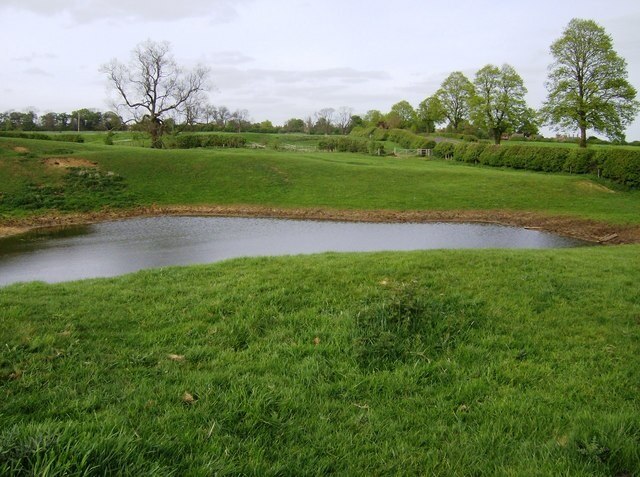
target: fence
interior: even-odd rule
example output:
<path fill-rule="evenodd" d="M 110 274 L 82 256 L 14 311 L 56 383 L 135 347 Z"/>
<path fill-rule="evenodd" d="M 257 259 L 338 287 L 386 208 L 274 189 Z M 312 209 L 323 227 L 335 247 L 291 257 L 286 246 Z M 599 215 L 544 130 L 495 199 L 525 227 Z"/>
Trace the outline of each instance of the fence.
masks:
<path fill-rule="evenodd" d="M 394 156 L 411 156 L 428 157 L 432 157 L 432 149 L 408 149 L 394 148 Z"/>

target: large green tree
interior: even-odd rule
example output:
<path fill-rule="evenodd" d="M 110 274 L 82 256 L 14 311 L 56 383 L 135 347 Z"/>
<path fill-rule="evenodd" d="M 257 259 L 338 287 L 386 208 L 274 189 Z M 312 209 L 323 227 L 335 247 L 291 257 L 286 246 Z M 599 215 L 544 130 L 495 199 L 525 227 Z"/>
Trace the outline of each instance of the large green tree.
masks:
<path fill-rule="evenodd" d="M 469 118 L 470 105 L 470 101 L 473 95 L 473 86 L 469 79 L 461 72 L 457 71 L 450 74 L 443 82 L 440 88 L 435 94 L 443 109 L 445 117 L 449 120 L 450 125 L 454 130 L 458 130 L 462 122 Z"/>
<path fill-rule="evenodd" d="M 418 131 L 423 132 L 431 133 L 435 132 L 436 125 L 445 121 L 446 118 L 444 109 L 439 99 L 435 96 L 431 96 L 422 101 L 419 105 L 416 111 Z"/>
<path fill-rule="evenodd" d="M 475 124 L 484 129 L 493 137 L 495 144 L 500 144 L 503 133 L 512 131 L 520 126 L 528 111 L 527 105 L 524 97 L 527 91 L 521 78 L 512 66 L 506 64 L 499 68 L 494 65 L 487 65 L 477 72 L 474 80 L 475 94 L 471 101 L 472 117 Z"/>
<path fill-rule="evenodd" d="M 624 140 L 624 128 L 637 116 L 639 104 L 635 99 L 636 91 L 627 81 L 626 61 L 613 50 L 612 39 L 601 26 L 591 20 L 572 19 L 561 37 L 551 45 L 551 53 L 556 61 L 551 65 L 547 88 L 550 94 L 542 110 L 547 123 L 560 128 L 577 128 L 580 132 L 580 147 L 587 147 L 587 129 L 592 129 L 615 140 Z"/>
<path fill-rule="evenodd" d="M 414 109 L 408 101 L 402 100 L 392 106 L 390 112 L 387 116 L 387 121 L 391 127 L 395 127 L 403 129 L 408 129 L 414 126 L 416 118 L 416 113 Z"/>

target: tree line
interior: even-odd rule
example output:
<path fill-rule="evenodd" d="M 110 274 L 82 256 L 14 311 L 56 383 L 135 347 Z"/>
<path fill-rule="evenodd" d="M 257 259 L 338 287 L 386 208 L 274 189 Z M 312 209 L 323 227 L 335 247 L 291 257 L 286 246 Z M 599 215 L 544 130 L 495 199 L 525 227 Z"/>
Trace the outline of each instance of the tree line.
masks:
<path fill-rule="evenodd" d="M 513 66 L 488 64 L 476 72 L 472 80 L 459 71 L 452 72 L 442 83 L 436 92 L 422 101 L 416 108 L 404 100 L 394 104 L 388 113 L 370 109 L 362 116 L 354 115 L 351 107 L 324 108 L 305 118 L 291 118 L 281 126 L 275 126 L 269 120 L 253 124 L 246 109 L 231 110 L 225 106 L 215 106 L 208 103 L 206 93 L 209 88 L 210 68 L 200 65 L 191 70 L 182 69 L 174 59 L 167 42 L 144 41 L 135 48 L 127 64 L 114 59 L 100 68 L 107 77 L 115 94 L 112 111 L 106 112 L 84 109 L 68 113 L 47 113 L 38 118 L 33 111 L 0 113 L 0 129 L 65 131 L 78 130 L 111 130 L 129 127 L 150 133 L 153 147 L 162 147 L 161 137 L 164 133 L 177 131 L 280 132 L 302 132 L 314 134 L 347 134 L 355 126 L 368 126 L 396 129 L 407 129 L 422 133 L 431 133 L 437 130 L 473 135 L 482 138 L 492 138 L 497 145 L 507 135 L 517 133 L 526 137 L 537 135 L 540 126 L 545 125 L 560 130 L 579 131 L 580 146 L 587 147 L 587 130 L 605 135 L 613 141 L 624 142 L 624 130 L 635 118 L 640 108 L 635 89 L 627 80 L 626 62 L 613 49 L 612 39 L 601 26 L 591 20 L 573 19 L 549 49 L 553 58 L 546 86 L 549 94 L 542 107 L 536 111 L 527 104 L 525 98 L 527 91 L 523 80 Z"/>

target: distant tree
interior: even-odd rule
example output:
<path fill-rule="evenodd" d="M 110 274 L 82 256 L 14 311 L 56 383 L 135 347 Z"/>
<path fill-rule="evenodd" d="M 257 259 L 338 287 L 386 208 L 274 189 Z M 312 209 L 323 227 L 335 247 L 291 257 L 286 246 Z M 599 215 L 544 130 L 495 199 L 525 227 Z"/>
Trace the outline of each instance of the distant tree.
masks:
<path fill-rule="evenodd" d="M 512 66 L 506 64 L 499 68 L 493 65 L 487 65 L 477 72 L 474 80 L 475 94 L 472 100 L 472 117 L 476 125 L 487 130 L 494 139 L 495 144 L 500 144 L 503 133 L 513 131 L 520 124 L 527 110 L 526 102 L 524 97 L 527 91 L 522 79 Z"/>
<path fill-rule="evenodd" d="M 319 132 L 323 134 L 330 134 L 334 127 L 333 122 L 334 115 L 335 111 L 333 108 L 323 108 L 315 113 L 315 120 L 314 129 Z"/>
<path fill-rule="evenodd" d="M 305 128 L 305 121 L 301 119 L 297 118 L 292 118 L 287 120 L 284 125 L 282 129 L 283 132 L 292 133 L 300 133 L 304 132 Z"/>
<path fill-rule="evenodd" d="M 537 112 L 531 108 L 526 108 L 520 120 L 519 125 L 515 129 L 516 132 L 521 134 L 526 137 L 535 136 L 539 134 L 539 121 Z"/>
<path fill-rule="evenodd" d="M 202 104 L 200 98 L 194 97 L 193 99 L 186 102 L 183 109 L 184 121 L 187 126 L 193 126 L 199 122 L 201 118 L 203 113 Z"/>
<path fill-rule="evenodd" d="M 216 113 L 217 115 L 217 110 L 215 106 L 210 104 L 205 104 L 202 108 L 202 119 L 204 120 L 205 124 L 209 124 L 213 121 L 215 121 Z"/>
<path fill-rule="evenodd" d="M 391 113 L 395 113 L 400 120 L 400 124 L 399 127 L 403 129 L 410 129 L 415 127 L 416 119 L 416 112 L 409 102 L 404 100 L 394 104 L 391 108 Z"/>
<path fill-rule="evenodd" d="M 592 129 L 616 140 L 624 140 L 624 128 L 636 118 L 640 104 L 636 100 L 636 91 L 627 81 L 626 61 L 613 50 L 612 39 L 601 26 L 591 20 L 572 19 L 564 31 L 563 36 L 551 45 L 551 53 L 556 61 L 550 66 L 551 71 L 546 85 L 549 93 L 542 110 L 547 123 L 560 128 L 577 128 L 580 132 L 580 147 L 587 147 L 587 129 Z"/>
<path fill-rule="evenodd" d="M 337 110 L 336 114 L 336 118 L 335 122 L 341 134 L 347 134 L 352 126 L 351 125 L 351 121 L 353 114 L 353 108 L 342 106 Z"/>
<path fill-rule="evenodd" d="M 112 111 L 108 111 L 103 114 L 102 118 L 103 118 L 104 129 L 108 131 L 119 130 L 123 128 L 124 121 L 118 114 Z"/>
<path fill-rule="evenodd" d="M 360 127 L 364 125 L 364 121 L 362 117 L 359 115 L 352 115 L 351 120 L 351 128 L 358 127 Z"/>
<path fill-rule="evenodd" d="M 209 70 L 201 66 L 196 67 L 193 71 L 185 72 L 178 66 L 170 52 L 170 45 L 166 42 L 158 43 L 148 40 L 135 47 L 131 61 L 126 65 L 114 59 L 109 63 L 102 66 L 101 71 L 106 74 L 111 85 L 116 91 L 122 101 L 119 105 L 124 108 L 138 121 L 146 117 L 146 124 L 151 137 L 152 147 L 157 148 L 162 147 L 163 120 L 167 114 L 173 111 L 181 112 L 192 97 L 207 89 Z"/>
<path fill-rule="evenodd" d="M 214 118 L 216 123 L 219 128 L 224 129 L 231 118 L 232 114 L 230 110 L 225 106 L 221 106 L 214 110 Z"/>
<path fill-rule="evenodd" d="M 386 127 L 384 114 L 378 110 L 369 110 L 364 115 L 363 119 L 366 125 L 372 127 Z"/>
<path fill-rule="evenodd" d="M 470 101 L 473 95 L 473 85 L 467 77 L 463 73 L 458 71 L 450 74 L 442 83 L 440 88 L 435 94 L 441 105 L 445 116 L 454 130 L 458 130 L 462 121 L 469 118 L 470 106 Z"/>
<path fill-rule="evenodd" d="M 230 119 L 230 123 L 232 123 L 236 132 L 239 133 L 244 129 L 248 128 L 250 126 L 249 115 L 249 111 L 245 109 L 240 109 L 234 111 L 231 115 Z"/>
<path fill-rule="evenodd" d="M 436 95 L 424 99 L 419 105 L 416 111 L 416 121 L 417 127 L 420 132 L 432 133 L 435 132 L 436 126 L 446 120 L 446 116 L 443 105 Z"/>
<path fill-rule="evenodd" d="M 82 109 L 71 112 L 71 125 L 74 130 L 93 131 L 100 130 L 104 130 L 102 114 L 100 111 L 84 108 Z M 78 128 L 78 120 L 80 124 L 80 128 Z"/>

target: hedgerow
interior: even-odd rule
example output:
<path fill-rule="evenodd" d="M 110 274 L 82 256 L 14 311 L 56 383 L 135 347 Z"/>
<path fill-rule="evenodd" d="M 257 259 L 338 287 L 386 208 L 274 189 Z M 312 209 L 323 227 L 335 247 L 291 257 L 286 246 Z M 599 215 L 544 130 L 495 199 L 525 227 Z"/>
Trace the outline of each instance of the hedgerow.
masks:
<path fill-rule="evenodd" d="M 216 147 L 237 148 L 241 148 L 246 146 L 247 141 L 244 137 L 237 135 L 200 134 L 186 134 L 176 136 L 169 146 L 170 147 L 181 149 L 186 149 L 204 147 Z"/>
<path fill-rule="evenodd" d="M 442 142 L 437 145 L 434 151 L 434 156 L 442 158 L 452 158 L 457 161 L 499 167 L 507 167 L 537 171 L 552 172 L 567 172 L 577 174 L 593 174 L 633 188 L 640 188 L 640 151 L 611 148 L 606 148 L 598 150 L 586 149 L 569 149 L 565 147 L 540 147 L 528 145 L 500 146 L 488 145 L 480 143 L 450 143 Z"/>

